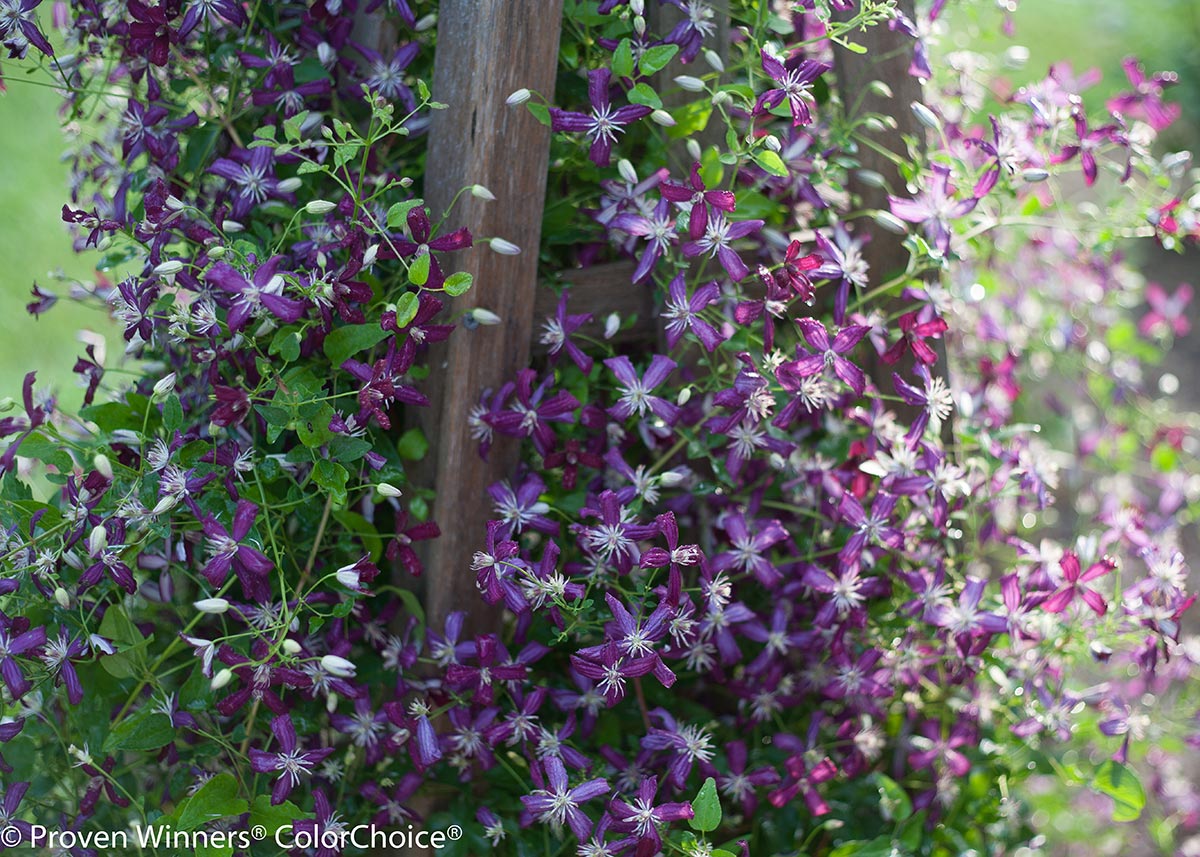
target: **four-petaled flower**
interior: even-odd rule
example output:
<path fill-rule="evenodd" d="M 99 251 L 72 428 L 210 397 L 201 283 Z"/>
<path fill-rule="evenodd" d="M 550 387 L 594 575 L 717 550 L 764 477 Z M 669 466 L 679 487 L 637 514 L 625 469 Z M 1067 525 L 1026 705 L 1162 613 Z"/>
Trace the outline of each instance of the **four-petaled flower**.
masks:
<path fill-rule="evenodd" d="M 589 98 L 592 108 L 590 114 L 551 108 L 550 113 L 552 131 L 584 132 L 591 141 L 590 158 L 597 166 L 606 167 L 610 164 L 612 146 L 626 125 L 651 113 L 652 107 L 641 105 L 628 105 L 614 110 L 609 93 L 612 73 L 606 68 L 589 70 L 588 77 Z"/>
<path fill-rule="evenodd" d="M 300 784 L 302 778 L 311 776 L 314 766 L 334 752 L 334 748 L 329 747 L 305 751 L 300 749 L 294 726 L 289 715 L 281 714 L 271 721 L 271 731 L 279 745 L 273 753 L 251 747 L 249 754 L 251 768 L 258 773 L 268 773 L 279 772 L 272 794 L 271 802 L 274 806 L 283 803 L 294 788 Z"/>

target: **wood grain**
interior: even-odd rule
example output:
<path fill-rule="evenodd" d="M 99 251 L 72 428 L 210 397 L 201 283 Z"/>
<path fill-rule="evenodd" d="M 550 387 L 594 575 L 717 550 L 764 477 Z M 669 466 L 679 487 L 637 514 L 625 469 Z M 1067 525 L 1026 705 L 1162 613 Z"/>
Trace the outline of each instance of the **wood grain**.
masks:
<path fill-rule="evenodd" d="M 444 534 L 429 549 L 424 607 L 430 624 L 438 627 L 452 610 L 467 610 L 473 632 L 496 626 L 498 613 L 479 599 L 470 565 L 473 552 L 483 547 L 491 506 L 486 486 L 514 474 L 518 459 L 516 443 L 496 443 L 486 464 L 478 457 L 477 444 L 470 436 L 467 417 L 485 389 L 496 388 L 528 364 L 533 330 L 536 268 L 548 167 L 549 133 L 525 108 L 506 106 L 506 97 L 523 86 L 553 98 L 563 0 L 442 0 L 432 94 L 450 108 L 435 113 L 430 132 L 425 197 L 436 220 L 463 187 L 478 183 L 487 187 L 497 198 L 491 203 L 463 194 L 442 228 L 469 227 L 478 245 L 446 261 L 446 270 L 468 270 L 475 278 L 474 288 L 451 304 L 452 314 L 483 306 L 501 316 L 502 324 L 468 329 L 462 325 L 429 359 L 437 384 L 426 385 L 432 406 L 422 416 L 434 468 L 434 517 Z M 481 242 L 492 236 L 502 237 L 523 248 L 519 256 L 501 256 Z"/>

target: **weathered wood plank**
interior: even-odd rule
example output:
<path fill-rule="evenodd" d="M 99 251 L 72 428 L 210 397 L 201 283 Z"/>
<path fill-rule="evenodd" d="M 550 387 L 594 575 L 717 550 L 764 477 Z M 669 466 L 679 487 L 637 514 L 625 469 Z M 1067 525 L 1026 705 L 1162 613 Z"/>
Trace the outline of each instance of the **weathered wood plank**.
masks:
<path fill-rule="evenodd" d="M 498 325 L 456 330 L 445 345 L 430 355 L 438 385 L 428 385 L 433 405 L 423 417 L 435 473 L 434 517 L 444 533 L 429 549 L 425 597 L 428 622 L 438 626 L 450 611 L 467 610 L 474 630 L 494 625 L 497 612 L 486 607 L 477 595 L 470 563 L 473 552 L 483 547 L 491 506 L 486 486 L 513 473 L 518 460 L 516 443 L 496 443 L 486 464 L 480 460 L 466 418 L 486 388 L 496 388 L 528 363 L 533 330 L 536 268 L 548 167 L 549 131 L 523 109 L 507 107 L 505 100 L 512 91 L 525 86 L 553 97 L 563 0 L 442 0 L 432 93 L 451 107 L 434 115 L 430 136 L 425 195 L 435 219 L 464 187 L 477 183 L 488 187 L 497 199 L 490 203 L 464 194 L 445 223 L 446 230 L 466 225 L 478 239 L 500 236 L 523 248 L 519 256 L 502 256 L 481 244 L 449 261 L 450 268 L 472 272 L 476 286 L 451 306 L 455 314 L 474 307 L 490 309 L 504 320 Z"/>

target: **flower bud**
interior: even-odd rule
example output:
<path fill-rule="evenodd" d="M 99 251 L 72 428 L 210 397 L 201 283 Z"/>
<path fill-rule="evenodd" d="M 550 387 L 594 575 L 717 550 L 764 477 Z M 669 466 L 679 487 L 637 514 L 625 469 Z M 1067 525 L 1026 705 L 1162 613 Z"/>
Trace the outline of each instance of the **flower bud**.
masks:
<path fill-rule="evenodd" d="M 1047 180 L 1050 174 L 1047 170 L 1039 168 L 1030 168 L 1022 171 L 1022 177 L 1025 182 L 1034 183 L 1041 182 Z"/>
<path fill-rule="evenodd" d="M 88 541 L 89 554 L 93 557 L 95 557 L 102 553 L 107 547 L 107 532 L 103 525 L 97 525 L 91 530 Z"/>
<path fill-rule="evenodd" d="M 723 90 L 719 90 L 712 95 L 711 102 L 716 108 L 729 103 L 732 99 L 732 97 L 728 91 Z"/>
<path fill-rule="evenodd" d="M 328 673 L 336 677 L 343 678 L 351 678 L 355 676 L 356 672 L 356 665 L 352 662 L 346 659 L 336 655 L 326 655 L 321 658 L 320 663 L 323 670 Z"/>
<path fill-rule="evenodd" d="M 437 15 L 434 13 L 429 13 L 416 21 L 413 29 L 417 32 L 424 32 L 433 28 L 437 22 Z"/>
<path fill-rule="evenodd" d="M 331 714 L 336 710 L 339 699 L 338 694 L 330 692 L 326 699 L 326 705 L 327 713 Z"/>
<path fill-rule="evenodd" d="M 933 111 L 924 104 L 918 101 L 915 101 L 910 104 L 910 108 L 919 122 L 929 128 L 936 130 L 940 130 L 941 126 L 941 121 Z"/>
<path fill-rule="evenodd" d="M 229 608 L 229 603 L 226 599 L 219 597 L 212 597 L 194 602 L 193 606 L 201 613 L 217 615 L 225 613 Z"/>
<path fill-rule="evenodd" d="M 765 148 L 772 152 L 777 153 L 781 151 L 782 145 L 778 137 L 772 134 L 763 139 Z"/>
<path fill-rule="evenodd" d="M 207 252 L 210 259 L 217 260 L 221 259 L 226 255 L 227 249 L 222 245 L 215 245 L 208 248 Z"/>
<path fill-rule="evenodd" d="M 630 0 L 629 5 L 630 11 L 637 15 L 644 15 L 645 9 L 645 5 L 644 0 Z"/>
<path fill-rule="evenodd" d="M 689 137 L 686 143 L 686 148 L 693 161 L 699 161 L 702 157 L 702 151 L 699 142 L 693 138 Z"/>
<path fill-rule="evenodd" d="M 868 186 L 880 188 L 886 187 L 887 182 L 884 176 L 876 171 L 864 169 L 857 171 L 857 175 L 861 183 Z"/>
<path fill-rule="evenodd" d="M 166 397 L 174 390 L 176 383 L 176 373 L 171 372 L 154 384 L 153 390 L 154 398 L 160 400 Z"/>
<path fill-rule="evenodd" d="M 342 585 L 349 589 L 356 590 L 360 588 L 360 575 L 356 567 L 357 564 L 351 564 L 338 569 L 335 575 L 336 580 Z"/>
<path fill-rule="evenodd" d="M 484 308 L 474 308 L 471 312 L 471 316 L 476 324 L 486 326 L 492 326 L 500 324 L 502 320 L 501 317 L 492 311 Z"/>
<path fill-rule="evenodd" d="M 664 487 L 675 487 L 682 483 L 686 477 L 686 474 L 675 470 L 669 470 L 663 472 L 659 477 L 660 484 Z"/>
<path fill-rule="evenodd" d="M 366 249 L 363 256 L 362 265 L 364 268 L 372 266 L 376 260 L 379 249 L 379 244 L 373 244 Z"/>
<path fill-rule="evenodd" d="M 510 94 L 506 100 L 506 105 L 513 106 L 523 104 L 529 100 L 532 94 L 530 90 L 526 88 L 521 88 Z"/>
<path fill-rule="evenodd" d="M 894 93 L 890 86 L 883 81 L 879 80 L 874 80 L 868 84 L 868 91 L 877 96 L 884 98 L 889 99 L 894 97 Z"/>
<path fill-rule="evenodd" d="M 215 675 L 210 682 L 210 689 L 214 691 L 220 690 L 229 684 L 233 677 L 233 672 L 228 668 L 223 668 Z"/>
<path fill-rule="evenodd" d="M 184 267 L 183 261 L 173 259 L 161 263 L 152 270 L 155 274 L 161 276 L 171 276 L 182 271 Z"/>
<path fill-rule="evenodd" d="M 489 245 L 492 250 L 498 254 L 514 256 L 520 254 L 521 250 L 518 246 L 504 239 L 498 237 L 490 239 Z"/>
<path fill-rule="evenodd" d="M 692 389 L 690 385 L 682 388 L 677 396 L 676 404 L 681 407 L 685 405 L 690 400 L 692 393 Z"/>
<path fill-rule="evenodd" d="M 638 176 L 631 162 L 627 159 L 619 159 L 617 166 L 618 172 L 627 183 L 634 185 L 638 184 Z"/>
<path fill-rule="evenodd" d="M 111 463 L 107 456 L 101 453 L 97 453 L 93 458 L 93 465 L 97 471 L 101 473 L 105 478 L 111 480 L 114 474 Z"/>
<path fill-rule="evenodd" d="M 227 219 L 222 222 L 222 230 L 227 233 L 234 234 L 243 232 L 245 228 L 244 225 L 237 221 Z"/>
<path fill-rule="evenodd" d="M 610 339 L 620 330 L 620 319 L 616 312 L 609 314 L 605 321 L 604 339 Z"/>
<path fill-rule="evenodd" d="M 61 607 L 65 609 L 70 607 L 71 602 L 69 593 L 62 587 L 60 586 L 54 590 L 54 597 L 56 601 Z"/>
<path fill-rule="evenodd" d="M 652 112 L 650 116 L 651 120 L 657 124 L 664 127 L 671 127 L 677 124 L 676 121 L 669 112 L 661 109 L 657 109 Z"/>
<path fill-rule="evenodd" d="M 674 82 L 683 89 L 690 92 L 702 92 L 706 90 L 706 85 L 702 79 L 689 75 L 681 75 L 674 78 Z"/>
<path fill-rule="evenodd" d="M 479 184 L 476 184 L 471 186 L 471 195 L 479 199 L 486 201 L 495 201 L 496 197 L 487 187 Z"/>
<path fill-rule="evenodd" d="M 384 482 L 377 485 L 377 490 L 380 495 L 389 498 L 397 498 L 403 495 L 402 494 L 401 490 L 389 483 Z"/>
<path fill-rule="evenodd" d="M 184 202 L 173 195 L 168 195 L 165 201 L 165 207 L 173 211 L 182 211 L 187 207 Z"/>
<path fill-rule="evenodd" d="M 634 17 L 633 23 L 635 32 L 639 37 L 644 36 L 646 29 L 646 22 L 644 16 L 638 15 Z"/>
<path fill-rule="evenodd" d="M 874 221 L 880 226 L 886 230 L 895 234 L 903 235 L 907 233 L 908 229 L 907 225 L 898 218 L 889 212 L 885 211 L 877 211 L 873 216 Z"/>
<path fill-rule="evenodd" d="M 286 638 L 281 645 L 284 652 L 290 655 L 296 655 L 303 649 L 299 642 L 291 638 Z"/>
<path fill-rule="evenodd" d="M 318 199 L 309 201 L 305 206 L 305 210 L 308 214 L 317 215 L 323 215 L 336 208 L 336 204 L 327 200 Z"/>
<path fill-rule="evenodd" d="M 412 187 L 414 181 L 412 177 L 408 176 L 404 176 L 399 180 L 399 184 L 401 187 L 406 189 Z"/>
<path fill-rule="evenodd" d="M 717 52 L 710 48 L 704 50 L 703 55 L 707 64 L 717 72 L 722 72 L 726 69 L 723 60 Z"/>

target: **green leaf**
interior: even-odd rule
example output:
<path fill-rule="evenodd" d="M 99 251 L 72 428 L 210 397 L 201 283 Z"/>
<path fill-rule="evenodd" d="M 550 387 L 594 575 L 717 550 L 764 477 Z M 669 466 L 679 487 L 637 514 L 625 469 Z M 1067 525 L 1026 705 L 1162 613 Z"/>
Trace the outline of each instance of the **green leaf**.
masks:
<path fill-rule="evenodd" d="M 298 332 L 289 328 L 283 328 L 276 332 L 269 346 L 268 353 L 272 355 L 279 355 L 287 363 L 294 362 L 300 355 L 300 338 Z"/>
<path fill-rule="evenodd" d="M 460 271 L 449 276 L 444 283 L 444 289 L 447 294 L 453 297 L 460 296 L 470 289 L 473 283 L 473 277 L 470 273 Z"/>
<path fill-rule="evenodd" d="M 409 282 L 419 287 L 425 285 L 428 281 L 430 270 L 431 261 L 429 252 L 418 253 L 409 266 L 407 274 Z"/>
<path fill-rule="evenodd" d="M 353 462 L 362 458 L 371 448 L 371 443 L 361 438 L 340 435 L 330 440 L 328 445 L 330 456 L 340 462 Z"/>
<path fill-rule="evenodd" d="M 696 796 L 691 802 L 695 817 L 689 820 L 689 825 L 692 829 L 702 832 L 710 832 L 717 829 L 721 823 L 722 813 L 719 797 L 717 793 L 715 780 L 711 776 L 705 780 Z"/>
<path fill-rule="evenodd" d="M 428 449 L 428 442 L 420 429 L 415 427 L 405 432 L 397 442 L 397 451 L 401 458 L 412 461 L 423 459 Z"/>
<path fill-rule="evenodd" d="M 389 229 L 401 229 L 406 223 L 408 213 L 413 209 L 424 204 L 424 199 L 412 199 L 403 202 L 397 203 L 391 206 L 387 213 L 387 225 Z"/>
<path fill-rule="evenodd" d="M 880 773 L 872 774 L 872 780 L 879 792 L 881 809 L 886 820 L 898 822 L 902 822 L 912 814 L 912 803 L 906 791 L 894 780 Z"/>
<path fill-rule="evenodd" d="M 135 645 L 144 641 L 144 637 L 118 604 L 107 607 L 99 628 L 100 635 L 118 643 L 129 645 Z"/>
<path fill-rule="evenodd" d="M 340 506 L 344 506 L 347 498 L 346 486 L 348 479 L 348 473 L 344 467 L 328 459 L 318 460 L 313 472 L 313 481 L 331 495 L 334 503 Z"/>
<path fill-rule="evenodd" d="M 183 413 L 181 404 L 178 396 L 171 393 L 163 403 L 163 408 L 162 415 L 164 427 L 168 433 L 172 434 L 183 425 Z"/>
<path fill-rule="evenodd" d="M 1145 792 L 1135 771 L 1124 764 L 1108 759 L 1096 771 L 1090 784 L 1092 789 L 1113 799 L 1112 820 L 1116 822 L 1129 822 L 1139 818 L 1146 803 Z"/>
<path fill-rule="evenodd" d="M 365 324 L 343 326 L 331 332 L 324 341 L 324 352 L 334 366 L 339 366 L 349 358 L 385 339 L 390 333 L 376 324 Z"/>
<path fill-rule="evenodd" d="M 175 737 L 175 730 L 171 723 L 170 718 L 163 714 L 144 709 L 142 713 L 130 717 L 119 723 L 108 735 L 104 742 L 103 749 L 105 753 L 121 750 L 156 750 L 172 742 Z"/>
<path fill-rule="evenodd" d="M 211 778 L 177 810 L 178 820 L 175 826 L 181 830 L 192 830 L 218 819 L 240 815 L 250 809 L 247 801 L 237 796 L 237 780 L 229 773 L 220 773 Z"/>
<path fill-rule="evenodd" d="M 628 94 L 628 99 L 631 103 L 640 105 L 649 106 L 654 109 L 660 109 L 662 106 L 662 102 L 658 95 L 651 87 L 644 83 L 638 83 Z"/>
<path fill-rule="evenodd" d="M 644 52 L 639 62 L 640 71 L 647 74 L 653 74 L 664 68 L 674 57 L 678 50 L 678 46 L 671 44 L 652 47 Z"/>
<path fill-rule="evenodd" d="M 769 150 L 762 150 L 755 155 L 755 160 L 757 164 L 770 174 L 779 177 L 787 177 L 789 174 L 787 167 L 778 154 Z"/>
<path fill-rule="evenodd" d="M 304 161 L 299 166 L 297 170 L 297 175 L 302 175 L 317 172 L 323 172 L 325 168 L 321 164 L 311 161 Z"/>
<path fill-rule="evenodd" d="M 291 416 L 288 411 L 283 408 L 277 406 L 262 404 L 258 404 L 254 406 L 256 411 L 261 415 L 270 426 L 285 427 L 291 422 Z"/>
<path fill-rule="evenodd" d="M 413 292 L 404 292 L 396 302 L 396 327 L 403 327 L 409 324 L 415 317 L 419 308 L 419 302 L 417 294 Z"/>
<path fill-rule="evenodd" d="M 549 126 L 551 125 L 549 109 L 546 105 L 530 101 L 526 102 L 526 106 L 529 111 L 542 125 Z"/>
<path fill-rule="evenodd" d="M 356 159 L 361 151 L 361 145 L 354 143 L 340 144 L 335 148 L 333 160 L 335 168 L 342 168 L 348 163 Z"/>
<path fill-rule="evenodd" d="M 308 112 L 306 110 L 284 120 L 283 126 L 285 138 L 292 141 L 297 141 L 300 139 L 301 129 L 308 116 Z"/>
<path fill-rule="evenodd" d="M 256 796 L 250 809 L 249 824 L 251 828 L 257 825 L 261 825 L 266 829 L 268 841 L 273 841 L 274 835 L 277 830 L 293 821 L 304 817 L 305 813 L 289 800 L 277 805 L 272 805 L 270 796 L 265 795 Z"/>
<path fill-rule="evenodd" d="M 619 77 L 630 77 L 633 72 L 633 59 L 631 42 L 629 38 L 623 38 L 619 44 L 613 55 L 611 63 L 611 70 L 613 74 Z"/>

